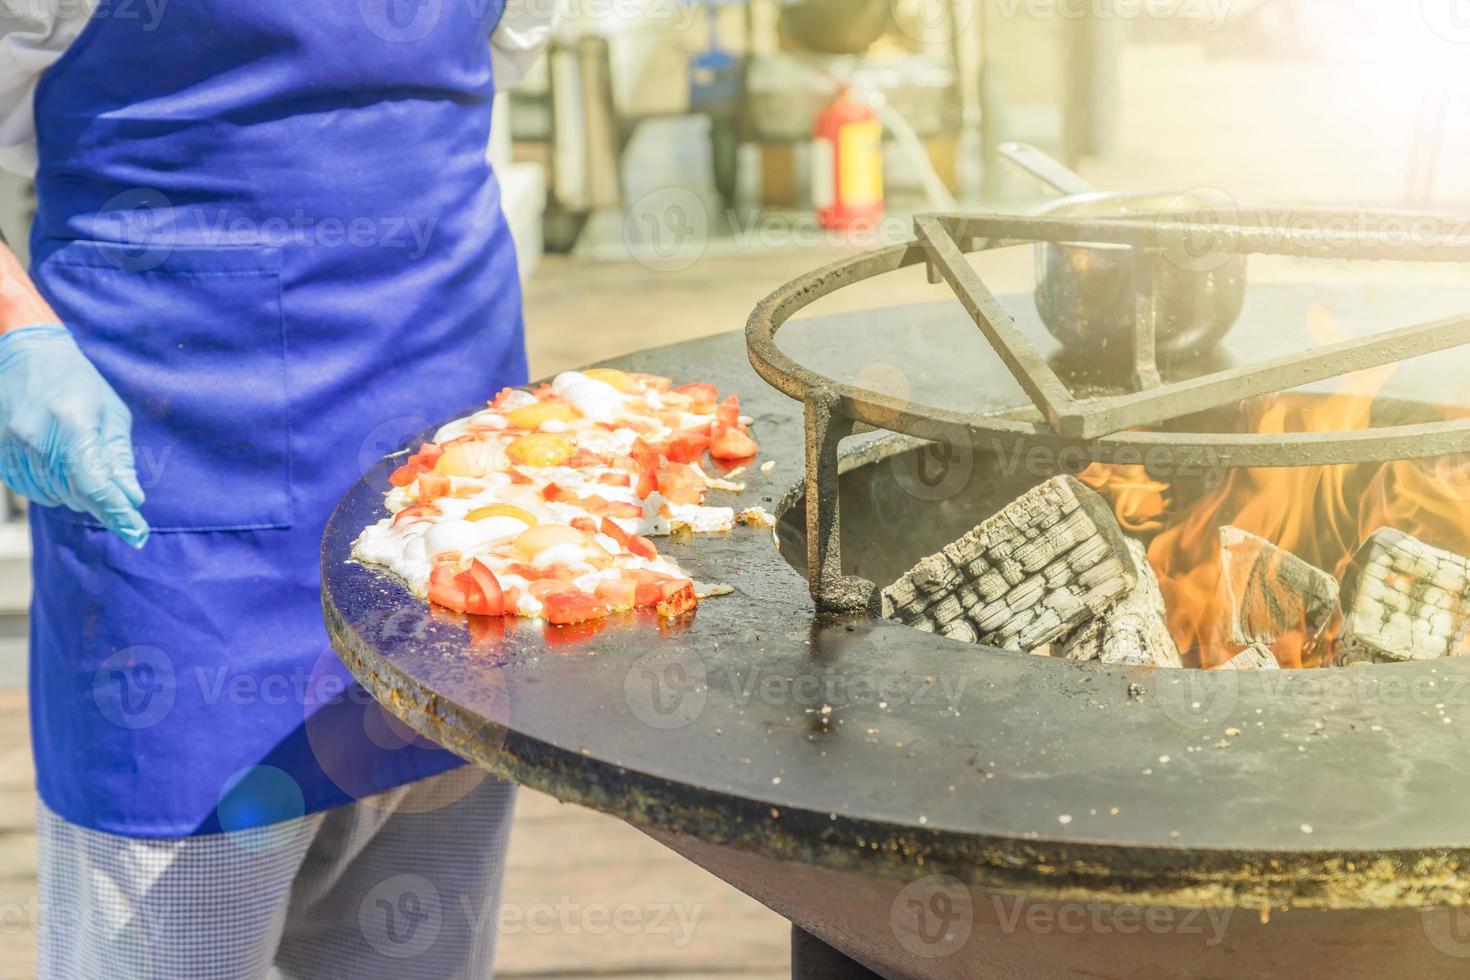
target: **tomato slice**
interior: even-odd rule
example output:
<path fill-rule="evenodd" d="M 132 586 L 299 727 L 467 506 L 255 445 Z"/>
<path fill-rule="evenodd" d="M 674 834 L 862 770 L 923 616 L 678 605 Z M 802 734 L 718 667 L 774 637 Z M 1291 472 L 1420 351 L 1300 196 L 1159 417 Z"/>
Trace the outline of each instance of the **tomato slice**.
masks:
<path fill-rule="evenodd" d="M 710 383 L 697 382 L 676 387 L 673 392 L 685 395 L 695 402 L 702 404 L 712 404 L 718 401 L 718 388 Z"/>
<path fill-rule="evenodd" d="M 500 583 L 491 570 L 478 559 L 473 559 L 468 571 L 460 575 L 461 587 L 467 595 L 466 611 L 476 615 L 499 616 L 504 612 L 503 592 Z"/>
<path fill-rule="evenodd" d="M 712 438 L 708 435 L 694 430 L 685 430 L 678 433 L 671 443 L 666 453 L 667 457 L 670 461 L 681 463 L 690 463 L 696 461 L 709 446 Z"/>
<path fill-rule="evenodd" d="M 606 617 L 609 611 L 606 604 L 594 596 L 573 588 L 569 588 L 562 591 L 550 593 L 543 598 L 543 617 L 549 622 L 555 625 L 570 625 Z"/>
<path fill-rule="evenodd" d="M 722 427 L 714 436 L 709 451 L 711 456 L 716 459 L 744 459 L 754 456 L 758 450 L 758 445 L 748 434 L 738 427 Z"/>

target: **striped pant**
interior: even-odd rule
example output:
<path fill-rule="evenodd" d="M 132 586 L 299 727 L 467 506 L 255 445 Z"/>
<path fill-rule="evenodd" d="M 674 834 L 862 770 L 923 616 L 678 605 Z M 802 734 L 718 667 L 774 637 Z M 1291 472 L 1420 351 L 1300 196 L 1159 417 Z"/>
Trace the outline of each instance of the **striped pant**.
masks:
<path fill-rule="evenodd" d="M 44 980 L 370 980 L 442 980 L 491 977 L 505 852 L 515 788 L 469 766 L 327 812 L 252 830 L 171 840 L 144 840 L 103 833 L 71 824 L 41 805 L 38 816 L 40 925 L 38 976 Z"/>

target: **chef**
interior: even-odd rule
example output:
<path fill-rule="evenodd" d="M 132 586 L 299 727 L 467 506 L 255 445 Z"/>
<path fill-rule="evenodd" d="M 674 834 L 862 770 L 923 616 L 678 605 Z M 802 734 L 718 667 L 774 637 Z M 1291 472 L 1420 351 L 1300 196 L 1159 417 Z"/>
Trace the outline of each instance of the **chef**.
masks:
<path fill-rule="evenodd" d="M 551 0 L 191 0 L 11 5 L 0 22 L 0 163 L 34 175 L 37 196 L 29 278 L 7 248 L 0 252 L 0 479 L 29 500 L 34 555 L 29 672 L 39 809 L 40 976 L 51 978 L 489 977 L 512 789 L 394 725 L 351 682 L 327 644 L 319 598 L 319 543 L 331 506 L 386 445 L 526 377 L 516 260 L 487 153 L 493 91 L 520 73 L 549 35 Z"/>

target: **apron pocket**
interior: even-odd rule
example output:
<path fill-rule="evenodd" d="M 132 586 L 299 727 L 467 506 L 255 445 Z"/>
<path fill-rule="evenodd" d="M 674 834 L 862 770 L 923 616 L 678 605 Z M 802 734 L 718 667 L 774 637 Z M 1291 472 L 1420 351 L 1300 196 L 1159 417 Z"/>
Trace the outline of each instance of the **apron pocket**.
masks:
<path fill-rule="evenodd" d="M 84 351 L 131 409 L 138 475 L 147 499 L 141 511 L 155 531 L 211 531 L 290 527 L 292 520 L 289 406 L 279 251 L 270 247 L 202 247 L 152 246 L 141 258 L 138 247 L 91 241 L 43 242 L 32 274 Z M 98 527 L 89 516 L 58 508 L 54 517 Z"/>

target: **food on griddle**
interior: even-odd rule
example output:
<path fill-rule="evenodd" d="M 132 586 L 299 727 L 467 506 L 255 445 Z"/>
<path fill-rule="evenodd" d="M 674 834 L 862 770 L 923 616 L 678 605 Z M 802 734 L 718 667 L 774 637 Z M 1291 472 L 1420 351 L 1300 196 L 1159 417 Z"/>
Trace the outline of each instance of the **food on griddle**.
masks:
<path fill-rule="evenodd" d="M 705 504 L 710 489 L 736 490 L 739 486 L 710 476 L 700 463 L 706 453 L 717 460 L 750 458 L 757 450 L 735 395 L 721 401 L 716 387 L 701 383 L 675 387 L 668 378 L 604 369 L 565 373 L 533 390 L 505 389 L 483 410 L 445 426 L 391 474 L 386 503 L 391 515 L 366 528 L 354 543 L 353 557 L 394 571 L 417 594 L 440 606 L 473 615 L 542 617 L 556 625 L 571 625 L 632 608 L 653 608 L 666 617 L 693 610 L 701 595 L 720 594 L 717 586 L 697 586 L 673 559 L 659 554 L 650 537 L 669 534 L 674 526 L 698 532 L 729 531 L 735 523 L 734 508 Z"/>

